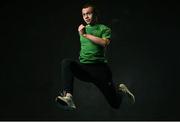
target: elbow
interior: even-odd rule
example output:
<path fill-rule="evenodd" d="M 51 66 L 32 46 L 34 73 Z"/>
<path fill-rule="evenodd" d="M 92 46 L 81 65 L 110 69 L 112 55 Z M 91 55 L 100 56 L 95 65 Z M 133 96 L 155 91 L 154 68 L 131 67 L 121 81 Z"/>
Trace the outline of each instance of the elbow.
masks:
<path fill-rule="evenodd" d="M 100 45 L 103 47 L 107 47 L 108 44 L 106 42 L 102 42 Z"/>
<path fill-rule="evenodd" d="M 109 39 L 103 39 L 102 46 L 105 47 L 109 45 L 110 41 Z"/>

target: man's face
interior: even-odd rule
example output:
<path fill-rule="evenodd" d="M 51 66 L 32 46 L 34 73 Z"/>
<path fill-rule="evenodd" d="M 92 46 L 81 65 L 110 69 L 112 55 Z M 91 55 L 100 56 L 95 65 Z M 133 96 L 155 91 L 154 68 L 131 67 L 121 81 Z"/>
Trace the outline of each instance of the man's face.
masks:
<path fill-rule="evenodd" d="M 94 23 L 93 22 L 93 7 L 86 7 L 88 8 L 83 8 L 82 11 L 83 20 L 88 24 Z"/>

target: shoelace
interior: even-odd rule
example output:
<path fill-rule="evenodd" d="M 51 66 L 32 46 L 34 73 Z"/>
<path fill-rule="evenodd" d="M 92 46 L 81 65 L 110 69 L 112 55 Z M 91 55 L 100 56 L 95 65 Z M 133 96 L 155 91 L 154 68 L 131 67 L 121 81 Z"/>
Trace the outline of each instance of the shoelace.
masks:
<path fill-rule="evenodd" d="M 61 93 L 60 91 L 60 95 L 63 97 L 67 96 L 66 95 L 66 91 L 62 91 Z"/>
<path fill-rule="evenodd" d="M 125 93 L 126 93 L 128 92 L 124 89 L 120 89 Z"/>

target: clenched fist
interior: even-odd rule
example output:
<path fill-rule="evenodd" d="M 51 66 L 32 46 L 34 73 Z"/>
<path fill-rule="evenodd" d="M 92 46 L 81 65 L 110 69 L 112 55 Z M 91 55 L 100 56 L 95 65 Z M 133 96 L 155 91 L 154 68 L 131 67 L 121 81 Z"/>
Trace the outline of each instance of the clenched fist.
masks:
<path fill-rule="evenodd" d="M 80 35 L 86 34 L 85 33 L 85 29 L 84 31 L 85 27 L 82 23 L 78 28 L 78 31 Z"/>

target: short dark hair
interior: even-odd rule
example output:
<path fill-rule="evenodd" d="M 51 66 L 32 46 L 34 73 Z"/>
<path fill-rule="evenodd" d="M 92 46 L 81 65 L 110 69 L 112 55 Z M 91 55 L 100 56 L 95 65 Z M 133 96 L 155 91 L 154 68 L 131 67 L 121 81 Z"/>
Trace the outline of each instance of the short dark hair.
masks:
<path fill-rule="evenodd" d="M 95 1 L 88 1 L 90 2 L 86 2 L 82 7 L 82 9 L 85 8 L 92 7 L 93 9 L 93 14 L 97 17 L 99 17 L 99 10 L 97 9 L 97 5 L 93 2 Z"/>

